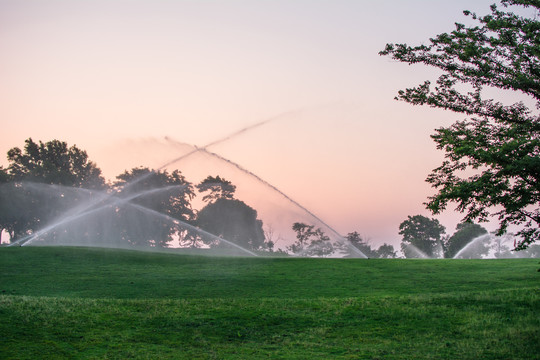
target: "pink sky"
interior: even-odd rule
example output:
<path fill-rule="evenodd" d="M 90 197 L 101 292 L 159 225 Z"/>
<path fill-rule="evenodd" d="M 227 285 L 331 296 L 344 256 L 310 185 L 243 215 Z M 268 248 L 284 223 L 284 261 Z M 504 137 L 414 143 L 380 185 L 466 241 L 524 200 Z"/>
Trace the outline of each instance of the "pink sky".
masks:
<path fill-rule="evenodd" d="M 400 89 L 436 79 L 437 72 L 423 66 L 408 66 L 377 55 L 387 42 L 421 44 L 440 32 L 451 31 L 456 21 L 467 22 L 461 10 L 469 9 L 485 15 L 494 0 L 462 1 L 422 0 L 406 1 L 96 1 L 0 0 L 0 114 L 3 136 L 0 151 L 5 154 L 10 147 L 22 146 L 26 137 L 44 141 L 59 139 L 83 148 L 111 180 L 125 169 L 140 165 L 158 167 L 183 152 L 172 140 L 202 146 L 240 129 L 284 113 L 281 117 L 208 149 L 253 172 L 323 219 L 341 234 L 358 231 L 377 245 L 386 242 L 399 246 L 398 225 L 410 215 L 429 214 L 422 204 L 432 191 L 423 179 L 443 158 L 429 137 L 434 129 L 461 119 L 461 115 L 403 104 L 392 99 Z M 194 182 L 200 181 L 196 174 L 218 175 L 221 168 L 217 161 L 201 161 L 176 164 Z M 247 183 L 238 196 L 249 203 L 258 204 L 256 198 L 269 196 Z M 451 233 L 460 216 L 449 212 L 438 217 Z"/>

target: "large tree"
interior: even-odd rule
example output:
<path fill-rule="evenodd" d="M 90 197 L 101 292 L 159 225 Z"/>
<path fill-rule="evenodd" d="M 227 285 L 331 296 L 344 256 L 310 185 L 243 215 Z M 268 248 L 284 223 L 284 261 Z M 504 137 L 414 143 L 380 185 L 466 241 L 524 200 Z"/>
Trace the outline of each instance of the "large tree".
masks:
<path fill-rule="evenodd" d="M 262 221 L 257 218 L 257 211 L 238 199 L 219 198 L 208 204 L 197 213 L 196 225 L 205 231 L 217 237 L 208 237 L 202 236 L 203 241 L 212 246 L 223 246 L 226 242 L 219 241 L 218 238 L 222 238 L 248 250 L 266 250 L 265 238 Z"/>
<path fill-rule="evenodd" d="M 399 227 L 399 234 L 403 236 L 401 246 L 403 252 L 407 258 L 414 257 L 436 257 L 441 256 L 443 237 L 446 229 L 435 219 L 431 219 L 421 215 L 417 215 L 413 216 L 408 216 L 408 219 L 402 222 Z"/>
<path fill-rule="evenodd" d="M 483 255 L 487 255 L 489 248 L 489 238 L 486 238 L 485 241 L 478 241 L 477 244 L 469 244 L 475 239 L 488 234 L 487 230 L 481 226 L 473 223 L 465 222 L 466 223 L 461 223 L 456 226 L 456 232 L 444 242 L 444 254 L 446 258 L 452 258 L 467 246 L 471 247 L 469 251 L 467 251 L 469 257 L 479 258 Z"/>
<path fill-rule="evenodd" d="M 42 183 L 61 185 L 91 189 L 100 189 L 104 187 L 105 183 L 104 179 L 101 175 L 101 170 L 88 157 L 86 151 L 80 149 L 75 145 L 68 147 L 67 143 L 57 140 L 52 140 L 45 143 L 41 142 L 37 143 L 30 138 L 25 141 L 25 145 L 23 149 L 16 147 L 9 150 L 7 156 L 9 162 L 8 171 L 14 181 L 32 181 Z"/>
<path fill-rule="evenodd" d="M 405 44 L 387 44 L 385 50 L 379 53 L 410 64 L 420 63 L 443 70 L 434 89 L 428 81 L 416 87 L 400 91 L 397 98 L 415 105 L 423 105 L 450 110 L 467 115 L 467 119 L 457 122 L 449 127 L 438 129 L 432 137 L 437 144 L 437 148 L 445 152 L 446 160 L 428 176 L 427 181 L 439 191 L 430 198 L 426 205 L 435 214 L 442 212 L 449 203 L 457 203 L 457 210 L 465 214 L 464 221 L 487 221 L 491 214 L 497 216 L 499 221 L 498 235 L 503 235 L 511 225 L 518 228 L 517 235 L 521 237 L 516 249 L 523 249 L 533 242 L 540 239 L 540 121 L 537 110 L 519 102 L 509 106 L 483 97 L 484 89 L 490 87 L 518 93 L 540 107 L 540 22 L 536 15 L 540 7 L 539 0 L 501 0 L 503 9 L 514 5 L 534 10 L 534 16 L 524 17 L 507 10 L 503 11 L 493 4 L 489 15 L 479 16 L 468 11 L 463 13 L 477 23 L 474 27 L 457 23 L 454 31 L 437 35 L 424 45 L 412 47 Z"/>
<path fill-rule="evenodd" d="M 11 236 L 11 241 L 32 234 L 48 225 L 51 221 L 55 221 L 67 213 L 69 209 L 86 198 L 86 194 L 80 189 L 104 189 L 105 183 L 101 171 L 94 163 L 89 160 L 87 153 L 76 146 L 69 147 L 66 142 L 55 140 L 44 143 L 40 141 L 36 143 L 30 138 L 25 141 L 23 149 L 16 147 L 9 150 L 7 154 L 9 164 L 2 176 L 4 183 L 0 190 L 0 222 L 2 226 Z M 53 229 L 47 233 L 50 239 L 59 234 Z"/>
<path fill-rule="evenodd" d="M 167 247 L 174 236 L 187 237 L 192 236 L 190 223 L 194 218 L 194 213 L 191 207 L 191 201 L 194 195 L 193 187 L 177 169 L 172 172 L 153 170 L 143 167 L 131 169 L 117 176 L 118 181 L 114 184 L 115 194 L 112 204 L 116 209 L 118 229 L 122 240 L 136 246 L 146 246 Z"/>

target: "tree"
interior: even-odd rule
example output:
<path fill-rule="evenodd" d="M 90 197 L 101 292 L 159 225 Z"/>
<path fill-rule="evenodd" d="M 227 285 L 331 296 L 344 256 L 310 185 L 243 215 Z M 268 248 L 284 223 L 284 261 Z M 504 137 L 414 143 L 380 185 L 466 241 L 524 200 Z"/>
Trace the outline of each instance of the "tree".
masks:
<path fill-rule="evenodd" d="M 377 257 L 377 253 L 376 250 L 372 249 L 368 242 L 362 238 L 360 234 L 356 231 L 355 231 L 348 234 L 347 234 L 346 238 L 350 243 L 352 245 L 359 250 L 366 256 L 369 258 L 373 258 Z"/>
<path fill-rule="evenodd" d="M 203 201 L 210 202 L 214 202 L 219 199 L 233 199 L 236 188 L 237 187 L 230 182 L 218 176 L 215 177 L 209 176 L 196 186 L 200 193 L 209 192 L 207 195 L 203 196 Z"/>
<path fill-rule="evenodd" d="M 480 225 L 467 222 L 456 225 L 456 231 L 444 244 L 444 254 L 446 258 L 452 258 L 461 250 L 471 242 L 472 240 L 484 235 L 488 234 L 488 231 Z M 482 242 L 469 252 L 470 257 L 474 257 L 477 258 L 487 254 L 489 250 L 488 246 Z"/>
<path fill-rule="evenodd" d="M 101 175 L 101 170 L 92 162 L 88 158 L 87 153 L 74 145 L 69 148 L 66 142 L 62 142 L 58 140 L 54 140 L 44 143 L 40 141 L 36 143 L 30 138 L 25 141 L 24 151 L 17 147 L 10 149 L 7 154 L 9 163 L 8 171 L 13 181 L 32 181 L 42 183 L 61 185 L 91 189 L 102 189 L 106 183 Z"/>
<path fill-rule="evenodd" d="M 300 256 L 328 256 L 334 251 L 334 247 L 329 238 L 320 228 L 315 229 L 315 225 L 309 225 L 297 222 L 293 224 L 292 228 L 296 233 L 296 242 L 289 246 L 288 250 L 294 254 Z"/>
<path fill-rule="evenodd" d="M 60 217 L 85 196 L 82 192 L 75 189 L 105 189 L 105 181 L 101 175 L 101 171 L 93 162 L 89 161 L 87 153 L 75 146 L 68 147 L 67 143 L 56 140 L 36 143 L 30 138 L 25 141 L 23 150 L 17 147 L 10 149 L 7 154 L 9 164 L 7 171 L 3 171 L 2 179 L 7 182 L 2 187 L 0 194 L 1 199 L 0 222 L 2 226 L 10 235 L 12 242 L 17 238 L 32 234 L 52 221 Z M 54 231 L 49 231 L 48 238 L 53 238 L 59 234 Z"/>
<path fill-rule="evenodd" d="M 257 218 L 257 211 L 240 200 L 233 199 L 220 198 L 208 204 L 197 213 L 196 225 L 205 231 L 218 237 L 222 238 L 248 250 L 262 250 L 267 249 L 262 221 Z M 220 241 L 215 238 L 202 237 L 202 240 L 209 245 L 214 246 L 219 246 L 223 245 Z"/>
<path fill-rule="evenodd" d="M 387 44 L 385 50 L 379 53 L 409 64 L 421 63 L 441 69 L 443 73 L 438 80 L 433 90 L 429 81 L 417 87 L 400 91 L 397 99 L 416 105 L 426 105 L 464 114 L 471 117 L 457 122 L 450 127 L 438 129 L 432 137 L 440 150 L 444 150 L 446 160 L 428 176 L 427 181 L 438 191 L 425 205 L 435 214 L 442 212 L 449 203 L 457 203 L 457 210 L 465 214 L 464 221 L 486 221 L 491 216 L 497 216 L 499 222 L 498 235 L 504 234 L 511 225 L 519 227 L 517 234 L 521 239 L 516 248 L 523 249 L 540 238 L 540 121 L 538 114 L 521 102 L 506 106 L 499 102 L 483 98 L 484 88 L 488 87 L 517 92 L 540 106 L 540 22 L 537 17 L 527 18 L 508 11 L 502 11 L 492 4 L 491 14 L 482 17 L 465 10 L 464 14 L 477 22 L 478 26 L 468 27 L 462 24 L 456 24 L 456 29 L 450 33 L 443 33 L 430 40 L 430 44 L 411 47 L 405 44 Z M 501 0 L 503 8 L 513 5 L 531 8 L 536 12 L 540 9 L 540 3 L 536 0 Z M 467 93 L 459 90 L 467 86 L 471 87 Z"/>
<path fill-rule="evenodd" d="M 131 245 L 167 247 L 169 242 L 173 239 L 173 235 L 184 236 L 193 236 L 184 223 L 188 223 L 194 219 L 194 213 L 191 207 L 191 201 L 194 195 L 193 187 L 177 169 L 172 172 L 153 170 L 141 167 L 133 169 L 117 176 L 118 181 L 114 184 L 117 201 L 112 205 L 116 208 L 121 239 Z"/>
<path fill-rule="evenodd" d="M 399 234 L 403 236 L 401 246 L 402 250 L 407 258 L 412 257 L 430 257 L 439 256 L 440 249 L 442 246 L 442 238 L 445 232 L 445 228 L 435 219 L 430 219 L 421 215 L 416 215 L 414 216 L 408 216 L 408 219 L 402 222 L 399 227 Z"/>
<path fill-rule="evenodd" d="M 395 250 L 393 246 L 385 243 L 379 247 L 376 251 L 376 257 L 383 258 L 396 258 L 397 255 Z"/>

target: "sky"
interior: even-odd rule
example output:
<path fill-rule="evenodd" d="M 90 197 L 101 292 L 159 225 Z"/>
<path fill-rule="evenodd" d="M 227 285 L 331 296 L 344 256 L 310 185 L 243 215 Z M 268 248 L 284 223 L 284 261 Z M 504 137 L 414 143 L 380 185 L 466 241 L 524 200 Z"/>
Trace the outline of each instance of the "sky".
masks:
<path fill-rule="evenodd" d="M 438 78 L 438 72 L 423 65 L 409 66 L 378 55 L 387 43 L 423 44 L 439 33 L 453 31 L 455 22 L 469 23 L 462 10 L 486 14 L 494 0 L 456 1 L 436 0 L 388 1 L 316 0 L 235 1 L 110 0 L 106 1 L 0 0 L 0 117 L 2 133 L 0 153 L 5 154 L 12 147 L 22 147 L 26 138 L 44 141 L 58 139 L 85 150 L 109 180 L 135 166 L 159 167 L 193 149 L 190 145 L 203 147 L 231 134 L 235 135 L 206 149 L 218 155 L 198 154 L 167 167 L 180 169 L 190 181 L 197 182 L 207 175 L 244 173 L 236 180 L 243 188 L 238 197 L 257 208 L 263 199 L 281 202 L 274 212 L 302 212 L 297 205 L 308 210 L 342 235 L 356 230 L 375 245 L 389 243 L 399 247 L 398 225 L 410 215 L 430 215 L 423 204 L 434 191 L 424 179 L 444 158 L 430 138 L 435 129 L 463 119 L 463 115 L 409 105 L 393 99 L 399 90 Z M 450 211 L 436 216 L 451 234 L 461 216 Z M 7 160 L 2 156 L 0 165 L 7 166 Z"/>

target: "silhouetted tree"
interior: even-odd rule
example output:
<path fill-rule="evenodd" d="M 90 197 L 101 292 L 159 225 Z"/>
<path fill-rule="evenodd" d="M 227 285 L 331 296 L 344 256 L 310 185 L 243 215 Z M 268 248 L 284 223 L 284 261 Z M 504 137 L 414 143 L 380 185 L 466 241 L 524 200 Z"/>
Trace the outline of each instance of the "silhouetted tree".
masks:
<path fill-rule="evenodd" d="M 262 220 L 257 219 L 257 211 L 241 201 L 236 199 L 219 198 L 201 209 L 197 214 L 196 225 L 207 232 L 231 242 L 246 249 L 253 250 L 265 250 L 269 247 L 265 244 L 265 239 Z M 218 240 L 214 238 L 202 237 L 202 240 L 209 245 L 214 246 L 222 246 L 223 244 Z"/>
<path fill-rule="evenodd" d="M 218 176 L 215 177 L 209 176 L 196 186 L 200 193 L 209 192 L 207 195 L 203 196 L 203 201 L 210 202 L 214 202 L 219 199 L 233 199 L 236 188 L 237 187 L 230 182 Z"/>
<path fill-rule="evenodd" d="M 263 230 L 265 238 L 265 242 L 266 246 L 270 252 L 273 252 L 276 241 L 280 240 L 282 238 L 278 235 L 276 236 L 274 229 L 271 225 L 267 225 Z"/>
<path fill-rule="evenodd" d="M 457 224 L 456 231 L 444 244 L 444 254 L 446 258 L 452 258 L 462 249 L 474 239 L 479 237 L 488 233 L 488 231 L 480 225 L 468 222 Z M 470 253 L 470 257 L 480 257 L 487 254 L 489 250 L 489 246 L 482 245 L 481 247 L 475 247 L 475 251 Z"/>
<path fill-rule="evenodd" d="M 385 50 L 379 53 L 410 64 L 421 63 L 441 69 L 443 73 L 438 80 L 433 90 L 429 81 L 417 87 L 400 91 L 397 98 L 415 105 L 426 105 L 458 112 L 473 117 L 457 122 L 448 128 L 440 128 L 432 137 L 437 144 L 437 148 L 445 151 L 446 160 L 428 176 L 427 180 L 439 192 L 430 198 L 427 206 L 435 215 L 446 209 L 447 205 L 452 202 L 457 203 L 457 209 L 465 214 L 464 221 L 484 221 L 491 215 L 497 215 L 499 220 L 498 236 L 504 234 L 510 224 L 522 227 L 517 235 L 522 237 L 516 249 L 523 249 L 540 238 L 540 119 L 537 112 L 520 102 L 507 106 L 483 97 L 483 88 L 487 86 L 516 92 L 540 105 L 540 22 L 538 16 L 522 17 L 508 11 L 502 11 L 492 4 L 491 14 L 482 17 L 467 11 L 463 12 L 478 24 L 470 27 L 457 23 L 454 32 L 441 34 L 429 40 L 428 44 L 412 47 L 402 44 L 387 44 Z M 532 8 L 537 13 L 540 8 L 538 0 L 501 0 L 502 7 L 513 5 Z M 463 84 L 470 84 L 470 92 L 462 92 Z"/>
<path fill-rule="evenodd" d="M 25 141 L 25 145 L 23 150 L 17 147 L 10 149 L 7 154 L 9 163 L 8 171 L 13 181 L 20 182 L 35 182 L 91 189 L 102 189 L 105 185 L 105 181 L 101 175 L 101 171 L 94 162 L 89 161 L 87 153 L 75 146 L 68 147 L 67 143 L 58 140 L 54 140 L 44 143 L 42 142 L 36 143 L 30 138 Z"/>
<path fill-rule="evenodd" d="M 194 219 L 194 213 L 191 207 L 191 201 L 194 195 L 193 187 L 178 170 L 172 172 L 153 170 L 146 168 L 134 168 L 117 176 L 118 181 L 114 184 L 117 200 L 113 205 L 116 209 L 121 239 L 133 245 L 144 246 L 149 245 L 161 247 L 167 247 L 174 235 L 181 236 L 193 236 L 183 223 L 188 223 Z"/>
<path fill-rule="evenodd" d="M 346 238 L 350 243 L 352 245 L 359 250 L 365 255 L 369 258 L 373 258 L 377 257 L 377 254 L 375 250 L 371 248 L 371 247 L 367 241 L 362 238 L 360 234 L 356 231 L 347 234 Z M 348 250 L 349 254 L 352 251 Z"/>
<path fill-rule="evenodd" d="M 421 215 L 416 215 L 414 216 L 408 216 L 408 219 L 402 222 L 399 227 L 399 234 L 403 236 L 401 246 L 402 250 L 407 258 L 412 257 L 422 257 L 415 250 L 419 250 L 424 254 L 430 257 L 438 256 L 438 249 L 442 244 L 442 237 L 445 232 L 445 228 L 435 219 L 430 219 Z"/>
<path fill-rule="evenodd" d="M 289 246 L 287 249 L 296 255 L 303 256 L 327 256 L 334 252 L 334 247 L 328 236 L 319 228 L 315 229 L 315 225 L 309 225 L 297 222 L 293 224 L 292 228 L 296 233 L 296 242 Z"/>
<path fill-rule="evenodd" d="M 67 143 L 56 140 L 36 143 L 30 138 L 25 141 L 23 150 L 17 147 L 10 149 L 7 154 L 9 165 L 1 177 L 9 182 L 4 184 L 0 192 L 1 199 L 0 222 L 10 235 L 12 240 L 35 232 L 66 212 L 84 197 L 81 191 L 76 191 L 72 189 L 105 189 L 105 183 L 100 170 L 93 162 L 89 161 L 86 152 L 74 146 L 68 147 Z M 56 236 L 55 231 L 51 230 L 48 235 L 50 239 Z"/>
<path fill-rule="evenodd" d="M 379 247 L 376 251 L 376 257 L 381 258 L 396 258 L 397 254 L 396 253 L 393 246 L 385 243 Z"/>

